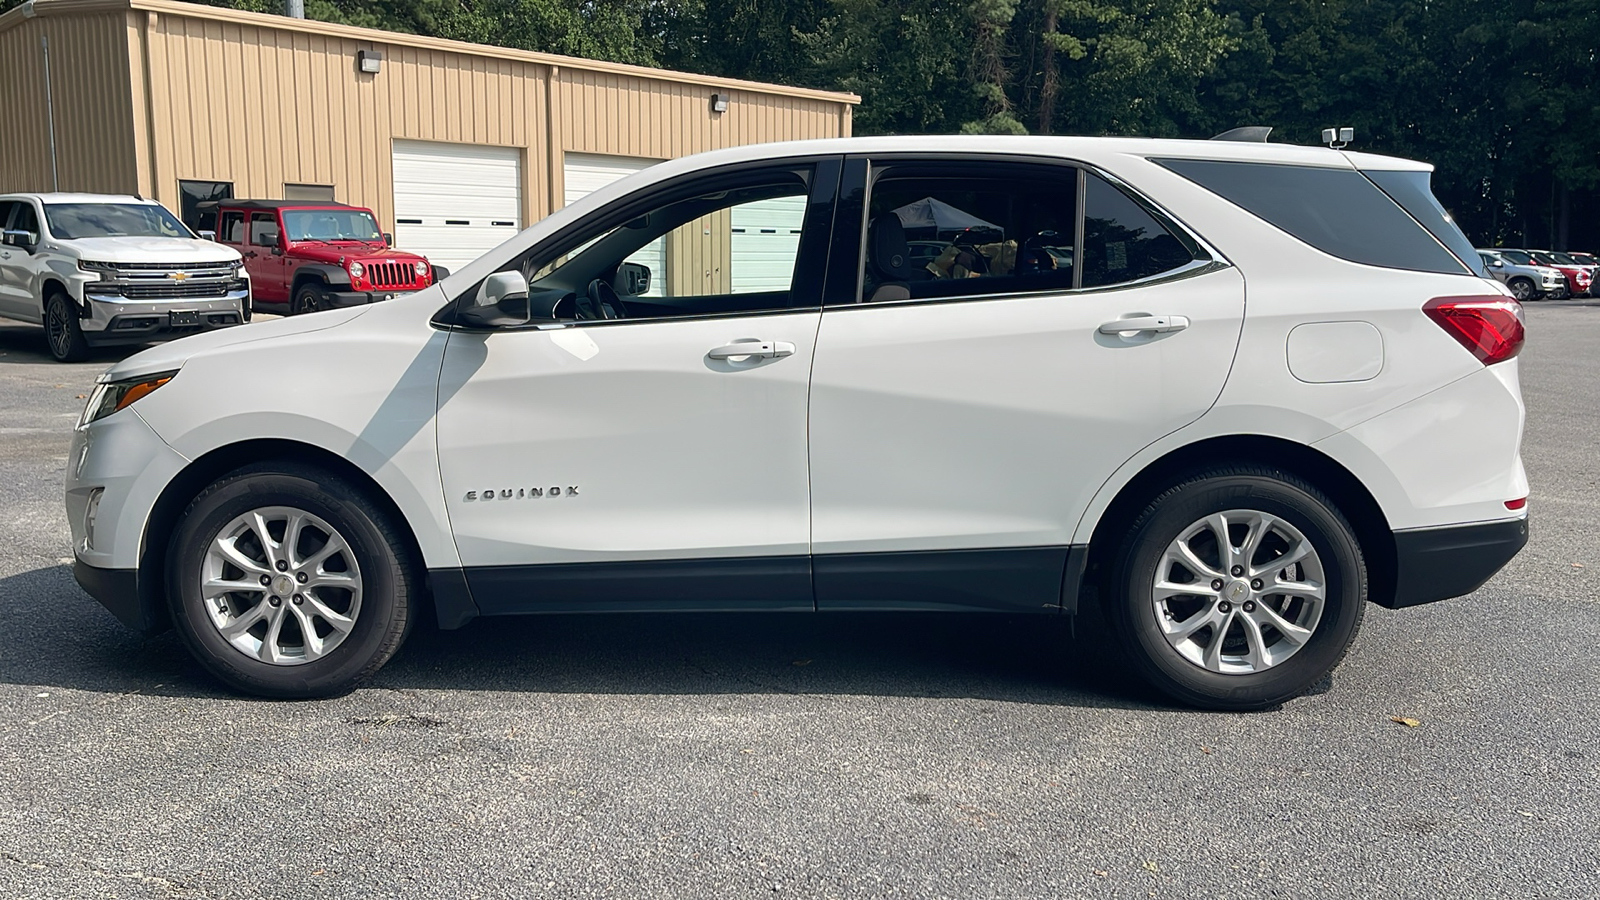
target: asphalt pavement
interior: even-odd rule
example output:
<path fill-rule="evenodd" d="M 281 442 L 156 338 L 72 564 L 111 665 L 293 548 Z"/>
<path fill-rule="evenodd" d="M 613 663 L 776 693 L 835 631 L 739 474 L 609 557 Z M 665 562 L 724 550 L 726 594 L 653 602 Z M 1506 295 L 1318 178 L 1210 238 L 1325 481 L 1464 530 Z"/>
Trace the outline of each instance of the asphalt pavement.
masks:
<path fill-rule="evenodd" d="M 1531 304 L 1522 373 L 1529 414 L 1524 456 L 1532 484 L 1530 546 L 1474 596 L 1401 612 L 1372 607 L 1352 652 L 1321 691 L 1265 713 L 1215 715 L 1174 707 L 1138 684 L 1093 619 L 940 615 L 575 616 L 479 621 L 458 632 L 419 631 L 370 685 L 336 701 L 271 703 L 230 694 L 208 678 L 169 634 L 146 640 L 129 633 L 74 585 L 60 493 L 68 436 L 94 378 L 117 354 L 76 366 L 50 362 L 37 329 L 0 322 L 0 781 L 0 898 L 840 897 L 933 898 L 1597 897 L 1600 891 L 1600 528 L 1600 301 Z"/>

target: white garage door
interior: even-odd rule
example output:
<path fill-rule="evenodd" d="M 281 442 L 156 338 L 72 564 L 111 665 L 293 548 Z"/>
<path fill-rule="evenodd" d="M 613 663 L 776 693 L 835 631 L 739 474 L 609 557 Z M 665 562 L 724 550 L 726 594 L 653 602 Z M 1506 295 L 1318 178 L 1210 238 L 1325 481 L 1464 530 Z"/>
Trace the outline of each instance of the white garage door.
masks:
<path fill-rule="evenodd" d="M 797 196 L 777 198 L 738 205 L 731 209 L 732 236 L 731 241 L 731 283 L 733 293 L 782 292 L 790 290 L 806 205 L 806 198 Z"/>
<path fill-rule="evenodd" d="M 516 234 L 520 228 L 521 193 L 520 150 L 513 148 L 396 140 L 393 151 L 396 246 L 425 256 L 433 263 L 455 271 Z"/>
<path fill-rule="evenodd" d="M 570 205 L 592 192 L 656 163 L 656 160 L 606 155 L 567 153 L 564 158 L 564 204 Z M 644 296 L 662 296 L 666 278 L 665 238 L 659 238 L 630 256 L 627 261 L 644 265 L 651 270 L 651 286 Z"/>

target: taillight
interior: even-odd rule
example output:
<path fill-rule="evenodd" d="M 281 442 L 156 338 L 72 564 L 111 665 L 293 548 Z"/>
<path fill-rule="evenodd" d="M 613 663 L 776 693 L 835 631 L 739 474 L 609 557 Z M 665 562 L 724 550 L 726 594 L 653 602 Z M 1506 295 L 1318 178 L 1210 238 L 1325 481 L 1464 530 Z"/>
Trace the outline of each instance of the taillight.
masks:
<path fill-rule="evenodd" d="M 1485 365 L 1491 365 L 1516 357 L 1523 345 L 1525 337 L 1520 304 L 1510 298 L 1475 297 L 1439 297 L 1429 301 L 1422 307 L 1425 314 L 1455 339 Z"/>
<path fill-rule="evenodd" d="M 1526 506 L 1527 498 L 1520 498 L 1518 499 L 1505 501 L 1504 504 L 1507 509 L 1512 511 L 1523 510 Z"/>

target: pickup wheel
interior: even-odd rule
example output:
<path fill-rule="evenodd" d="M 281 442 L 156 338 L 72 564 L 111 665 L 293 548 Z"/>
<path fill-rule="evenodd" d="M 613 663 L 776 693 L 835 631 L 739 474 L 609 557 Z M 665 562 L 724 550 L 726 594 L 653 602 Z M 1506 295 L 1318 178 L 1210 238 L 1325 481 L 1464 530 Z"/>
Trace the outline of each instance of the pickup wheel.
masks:
<path fill-rule="evenodd" d="M 399 527 L 376 509 L 364 493 L 329 471 L 282 461 L 248 466 L 219 479 L 193 500 L 180 521 L 168 553 L 169 605 L 180 637 L 199 662 L 234 689 L 270 698 L 311 698 L 344 694 L 377 671 L 400 647 L 409 629 L 421 580 Z"/>
<path fill-rule="evenodd" d="M 292 310 L 293 314 L 313 313 L 328 308 L 321 287 L 313 282 L 307 282 L 296 289 Z"/>
<path fill-rule="evenodd" d="M 1154 686 L 1183 702 L 1210 709 L 1245 710 L 1269 708 L 1306 692 L 1326 677 L 1344 656 L 1362 621 L 1367 593 L 1366 571 L 1359 542 L 1336 506 L 1316 488 L 1287 473 L 1263 467 L 1239 466 L 1202 471 L 1157 496 L 1137 519 L 1117 551 L 1104 593 L 1110 621 L 1141 675 Z"/>
<path fill-rule="evenodd" d="M 89 347 L 81 328 L 77 309 L 69 297 L 61 290 L 54 288 L 46 298 L 44 315 L 47 343 L 52 356 L 59 362 L 79 362 L 88 358 Z"/>

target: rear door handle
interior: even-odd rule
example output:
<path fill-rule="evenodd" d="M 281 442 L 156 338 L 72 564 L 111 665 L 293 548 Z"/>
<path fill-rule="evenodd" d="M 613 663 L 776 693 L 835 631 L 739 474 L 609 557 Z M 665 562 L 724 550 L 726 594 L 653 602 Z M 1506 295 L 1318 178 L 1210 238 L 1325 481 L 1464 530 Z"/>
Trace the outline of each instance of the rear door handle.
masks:
<path fill-rule="evenodd" d="M 797 347 L 792 342 L 778 341 L 740 340 L 708 351 L 707 356 L 712 359 L 725 360 L 745 357 L 768 359 L 786 357 L 795 353 Z"/>
<path fill-rule="evenodd" d="M 1182 316 L 1159 316 L 1147 315 L 1120 319 L 1103 324 L 1098 328 L 1099 333 L 1107 335 L 1116 335 L 1135 332 L 1166 333 L 1180 331 L 1188 327 L 1190 323 L 1189 318 Z"/>

